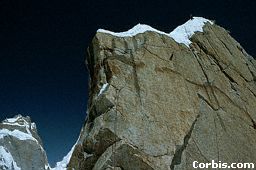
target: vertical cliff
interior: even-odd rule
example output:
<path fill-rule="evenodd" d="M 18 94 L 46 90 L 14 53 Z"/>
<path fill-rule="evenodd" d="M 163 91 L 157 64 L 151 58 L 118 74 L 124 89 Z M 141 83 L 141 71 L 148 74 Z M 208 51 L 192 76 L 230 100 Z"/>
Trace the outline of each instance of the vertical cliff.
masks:
<path fill-rule="evenodd" d="M 178 27 L 169 34 L 158 31 L 147 25 L 138 25 L 126 32 L 116 33 L 99 29 L 88 49 L 87 65 L 90 72 L 90 95 L 87 118 L 79 139 L 75 147 L 68 168 L 79 170 L 92 169 L 96 170 L 111 169 L 137 170 L 164 169 L 192 169 L 192 161 L 204 162 L 219 161 L 230 163 L 235 162 L 255 162 L 256 156 L 256 62 L 229 34 L 226 30 L 210 21 L 202 18 L 197 17 Z"/>

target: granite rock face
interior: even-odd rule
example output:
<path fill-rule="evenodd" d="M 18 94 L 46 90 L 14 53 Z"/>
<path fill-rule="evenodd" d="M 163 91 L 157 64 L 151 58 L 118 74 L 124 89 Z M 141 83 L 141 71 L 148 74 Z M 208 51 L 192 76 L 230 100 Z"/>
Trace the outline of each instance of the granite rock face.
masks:
<path fill-rule="evenodd" d="M 76 145 L 68 166 L 69 169 L 84 170 L 90 169 L 99 170 L 112 169 L 135 170 L 142 170 L 193 169 L 192 161 L 204 162 L 219 161 L 228 163 L 237 162 L 256 162 L 256 62 L 229 34 L 223 27 L 207 22 L 203 27 L 203 32 L 197 32 L 191 36 L 189 47 L 178 43 L 173 39 L 165 35 L 152 31 L 148 31 L 129 37 L 120 37 L 98 31 L 88 49 L 87 63 L 90 73 L 90 96 L 88 106 L 88 115 L 79 139 Z"/>
<path fill-rule="evenodd" d="M 13 118 L 7 119 L 0 123 L 0 169 L 3 170 L 51 170 L 48 163 L 46 154 L 42 146 L 42 142 L 40 138 L 37 133 L 36 124 L 32 122 L 29 117 L 23 117 L 20 115 L 18 115 Z"/>

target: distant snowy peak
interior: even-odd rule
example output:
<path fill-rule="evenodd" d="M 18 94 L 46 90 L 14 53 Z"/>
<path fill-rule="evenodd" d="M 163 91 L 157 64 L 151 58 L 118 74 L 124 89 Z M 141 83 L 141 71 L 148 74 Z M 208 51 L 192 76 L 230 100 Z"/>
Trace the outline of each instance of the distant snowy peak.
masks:
<path fill-rule="evenodd" d="M 17 115 L 12 118 L 8 118 L 2 121 L 2 124 L 8 126 L 10 126 L 18 130 L 22 131 L 22 133 L 25 133 L 31 136 L 33 136 L 31 135 L 37 131 L 36 126 L 36 124 L 32 122 L 31 121 L 31 120 L 29 116 L 23 117 L 23 116 L 19 114 L 20 115 Z"/>
<path fill-rule="evenodd" d="M 21 115 L 17 115 L 12 118 L 8 118 L 0 122 L 0 170 L 12 170 L 31 169 L 26 167 L 32 166 L 26 161 L 27 157 L 37 156 L 34 158 L 39 160 L 33 160 L 33 166 L 38 165 L 40 170 L 48 170 L 50 169 L 44 149 L 43 149 L 41 140 L 37 133 L 36 124 L 32 122 L 29 116 L 24 117 Z"/>
<path fill-rule="evenodd" d="M 28 126 L 32 129 L 36 129 L 36 124 L 32 122 L 31 121 L 30 117 L 29 116 L 23 117 L 23 116 L 19 114 L 20 115 L 17 115 L 12 118 L 8 118 L 2 121 L 2 124 L 8 125 L 19 126 Z"/>
<path fill-rule="evenodd" d="M 172 38 L 178 43 L 184 43 L 188 48 L 190 43 L 191 45 L 191 41 L 189 40 L 195 32 L 203 32 L 203 26 L 207 23 L 213 24 L 213 22 L 209 20 L 202 17 L 193 17 L 193 18 L 189 20 L 185 23 L 184 24 L 179 26 L 172 31 L 173 32 L 167 33 L 163 32 L 151 27 L 151 26 L 143 24 L 138 24 L 131 29 L 127 31 L 123 32 L 116 33 L 114 32 L 102 29 L 98 29 L 97 32 L 105 33 L 120 37 L 132 37 L 138 34 L 143 33 L 147 31 L 151 31 L 156 32 L 160 34 L 166 35 Z"/>
<path fill-rule="evenodd" d="M 20 140 L 31 140 L 37 142 L 35 143 L 39 143 L 37 139 L 32 135 L 32 130 L 35 130 L 36 128 L 36 127 L 35 123 L 31 123 L 30 117 L 24 117 L 20 115 L 16 115 L 16 116 L 12 118 L 8 118 L 2 121 L 2 126 L 0 130 L 0 139 L 5 137 L 7 136 L 11 136 L 16 138 Z"/>
<path fill-rule="evenodd" d="M 28 116 L 24 117 L 20 114 L 17 115 L 12 118 L 7 118 L 4 120 L 3 121 L 3 122 L 10 123 L 15 123 L 20 121 L 28 123 L 29 121 L 30 123 L 30 118 Z"/>

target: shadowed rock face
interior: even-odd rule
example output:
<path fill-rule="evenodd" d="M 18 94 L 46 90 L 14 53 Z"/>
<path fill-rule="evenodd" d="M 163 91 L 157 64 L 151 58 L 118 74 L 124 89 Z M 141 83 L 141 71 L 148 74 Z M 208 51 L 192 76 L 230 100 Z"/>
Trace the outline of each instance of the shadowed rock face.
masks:
<path fill-rule="evenodd" d="M 3 170 L 48 170 L 50 169 L 44 149 L 42 147 L 42 143 L 40 137 L 38 136 L 36 127 L 35 123 L 32 123 L 29 117 L 22 117 L 21 115 L 17 115 L 16 117 L 4 120 L 0 125 L 0 169 Z"/>
<path fill-rule="evenodd" d="M 192 42 L 189 48 L 185 45 L 176 43 L 172 38 L 150 31 L 130 37 L 117 37 L 110 34 L 98 32 L 95 36 L 88 50 L 87 62 L 90 73 L 90 97 L 88 105 L 88 115 L 85 123 L 69 164 L 69 169 L 83 170 L 90 169 L 98 170 L 109 169 L 139 170 L 144 169 L 185 169 L 192 169 L 192 161 L 204 162 L 219 161 L 230 163 L 235 162 L 255 162 L 256 156 L 256 61 L 228 34 L 226 30 L 214 24 L 207 23 L 203 28 L 204 32 L 198 32 L 190 38 Z M 104 89 L 100 88 L 104 85 Z"/>

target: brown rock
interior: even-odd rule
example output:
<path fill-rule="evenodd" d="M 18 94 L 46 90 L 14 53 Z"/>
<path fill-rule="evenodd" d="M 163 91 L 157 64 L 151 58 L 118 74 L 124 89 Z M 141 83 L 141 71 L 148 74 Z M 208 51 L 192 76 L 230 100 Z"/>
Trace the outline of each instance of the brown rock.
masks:
<path fill-rule="evenodd" d="M 69 168 L 78 170 L 95 169 L 93 170 L 114 169 L 134 170 L 138 169 L 193 169 L 192 161 L 204 162 L 219 161 L 228 163 L 237 162 L 255 162 L 256 156 L 256 63 L 234 39 L 228 34 L 226 30 L 216 25 L 207 23 L 204 27 L 204 32 L 194 34 L 191 39 L 192 43 L 189 48 L 183 44 L 179 44 L 169 37 L 158 33 L 149 31 L 130 37 L 117 37 L 109 34 L 98 32 L 94 38 L 89 48 L 87 61 L 91 79 L 90 86 L 90 97 L 88 107 L 88 115 L 77 145 L 69 163 Z M 99 96 L 101 88 L 105 83 L 107 87 Z"/>

